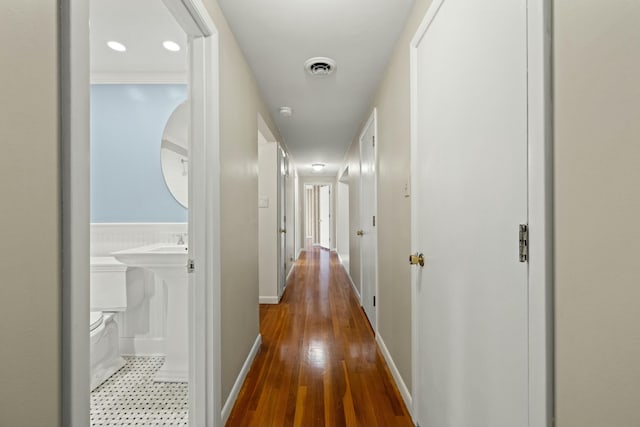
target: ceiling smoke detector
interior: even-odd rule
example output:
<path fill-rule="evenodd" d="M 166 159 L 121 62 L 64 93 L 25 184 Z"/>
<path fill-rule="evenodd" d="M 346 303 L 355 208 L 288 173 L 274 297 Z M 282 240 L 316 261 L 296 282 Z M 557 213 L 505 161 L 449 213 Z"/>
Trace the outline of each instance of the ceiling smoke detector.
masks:
<path fill-rule="evenodd" d="M 280 106 L 279 113 L 284 117 L 291 117 L 293 113 L 293 111 L 291 107 L 286 106 L 282 106 L 281 108 Z"/>
<path fill-rule="evenodd" d="M 315 57 L 308 59 L 305 63 L 305 68 L 307 72 L 311 75 L 315 77 L 325 77 L 331 74 L 335 71 L 336 67 L 336 62 L 330 58 L 322 57 Z"/>

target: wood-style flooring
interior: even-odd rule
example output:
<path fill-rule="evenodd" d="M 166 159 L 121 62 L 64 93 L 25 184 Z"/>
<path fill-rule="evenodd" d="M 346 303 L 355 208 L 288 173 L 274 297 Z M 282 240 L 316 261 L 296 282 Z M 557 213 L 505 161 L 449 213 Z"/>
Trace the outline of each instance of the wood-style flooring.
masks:
<path fill-rule="evenodd" d="M 370 326 L 357 300 L 345 271 L 334 254 L 322 249 L 309 249 L 297 261 L 280 305 L 260 305 L 262 345 L 242 388 L 226 426 L 368 426 L 414 426 L 376 342 Z"/>

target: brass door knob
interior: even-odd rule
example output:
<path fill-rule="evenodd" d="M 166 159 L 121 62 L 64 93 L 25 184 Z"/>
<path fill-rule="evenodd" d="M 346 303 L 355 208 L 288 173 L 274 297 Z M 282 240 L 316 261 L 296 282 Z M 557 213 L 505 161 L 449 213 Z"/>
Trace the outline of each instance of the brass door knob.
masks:
<path fill-rule="evenodd" d="M 359 230 L 355 233 L 359 236 L 363 236 L 364 234 L 363 230 Z"/>
<path fill-rule="evenodd" d="M 424 255 L 421 253 L 415 253 L 417 254 L 410 255 L 409 260 L 410 264 L 413 265 L 420 265 L 422 268 L 424 265 Z"/>

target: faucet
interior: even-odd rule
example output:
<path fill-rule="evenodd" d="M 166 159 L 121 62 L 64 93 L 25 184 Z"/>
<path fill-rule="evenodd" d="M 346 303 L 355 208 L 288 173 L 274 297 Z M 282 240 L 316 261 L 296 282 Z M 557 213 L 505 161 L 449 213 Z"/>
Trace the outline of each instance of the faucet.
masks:
<path fill-rule="evenodd" d="M 185 240 L 184 242 L 185 234 L 183 233 L 179 233 L 181 234 L 177 234 L 178 238 L 177 245 L 185 245 Z"/>

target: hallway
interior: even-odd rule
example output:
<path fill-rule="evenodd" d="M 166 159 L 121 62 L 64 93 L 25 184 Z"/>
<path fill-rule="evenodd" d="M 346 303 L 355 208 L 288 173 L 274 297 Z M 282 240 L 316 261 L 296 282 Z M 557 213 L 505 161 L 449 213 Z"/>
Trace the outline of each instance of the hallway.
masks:
<path fill-rule="evenodd" d="M 382 355 L 378 349 L 373 333 L 353 291 L 347 275 L 336 255 L 321 249 L 311 249 L 301 255 L 287 283 L 287 287 L 280 305 L 260 305 L 262 346 L 245 381 L 226 426 L 412 426 L 411 420 Z"/>

